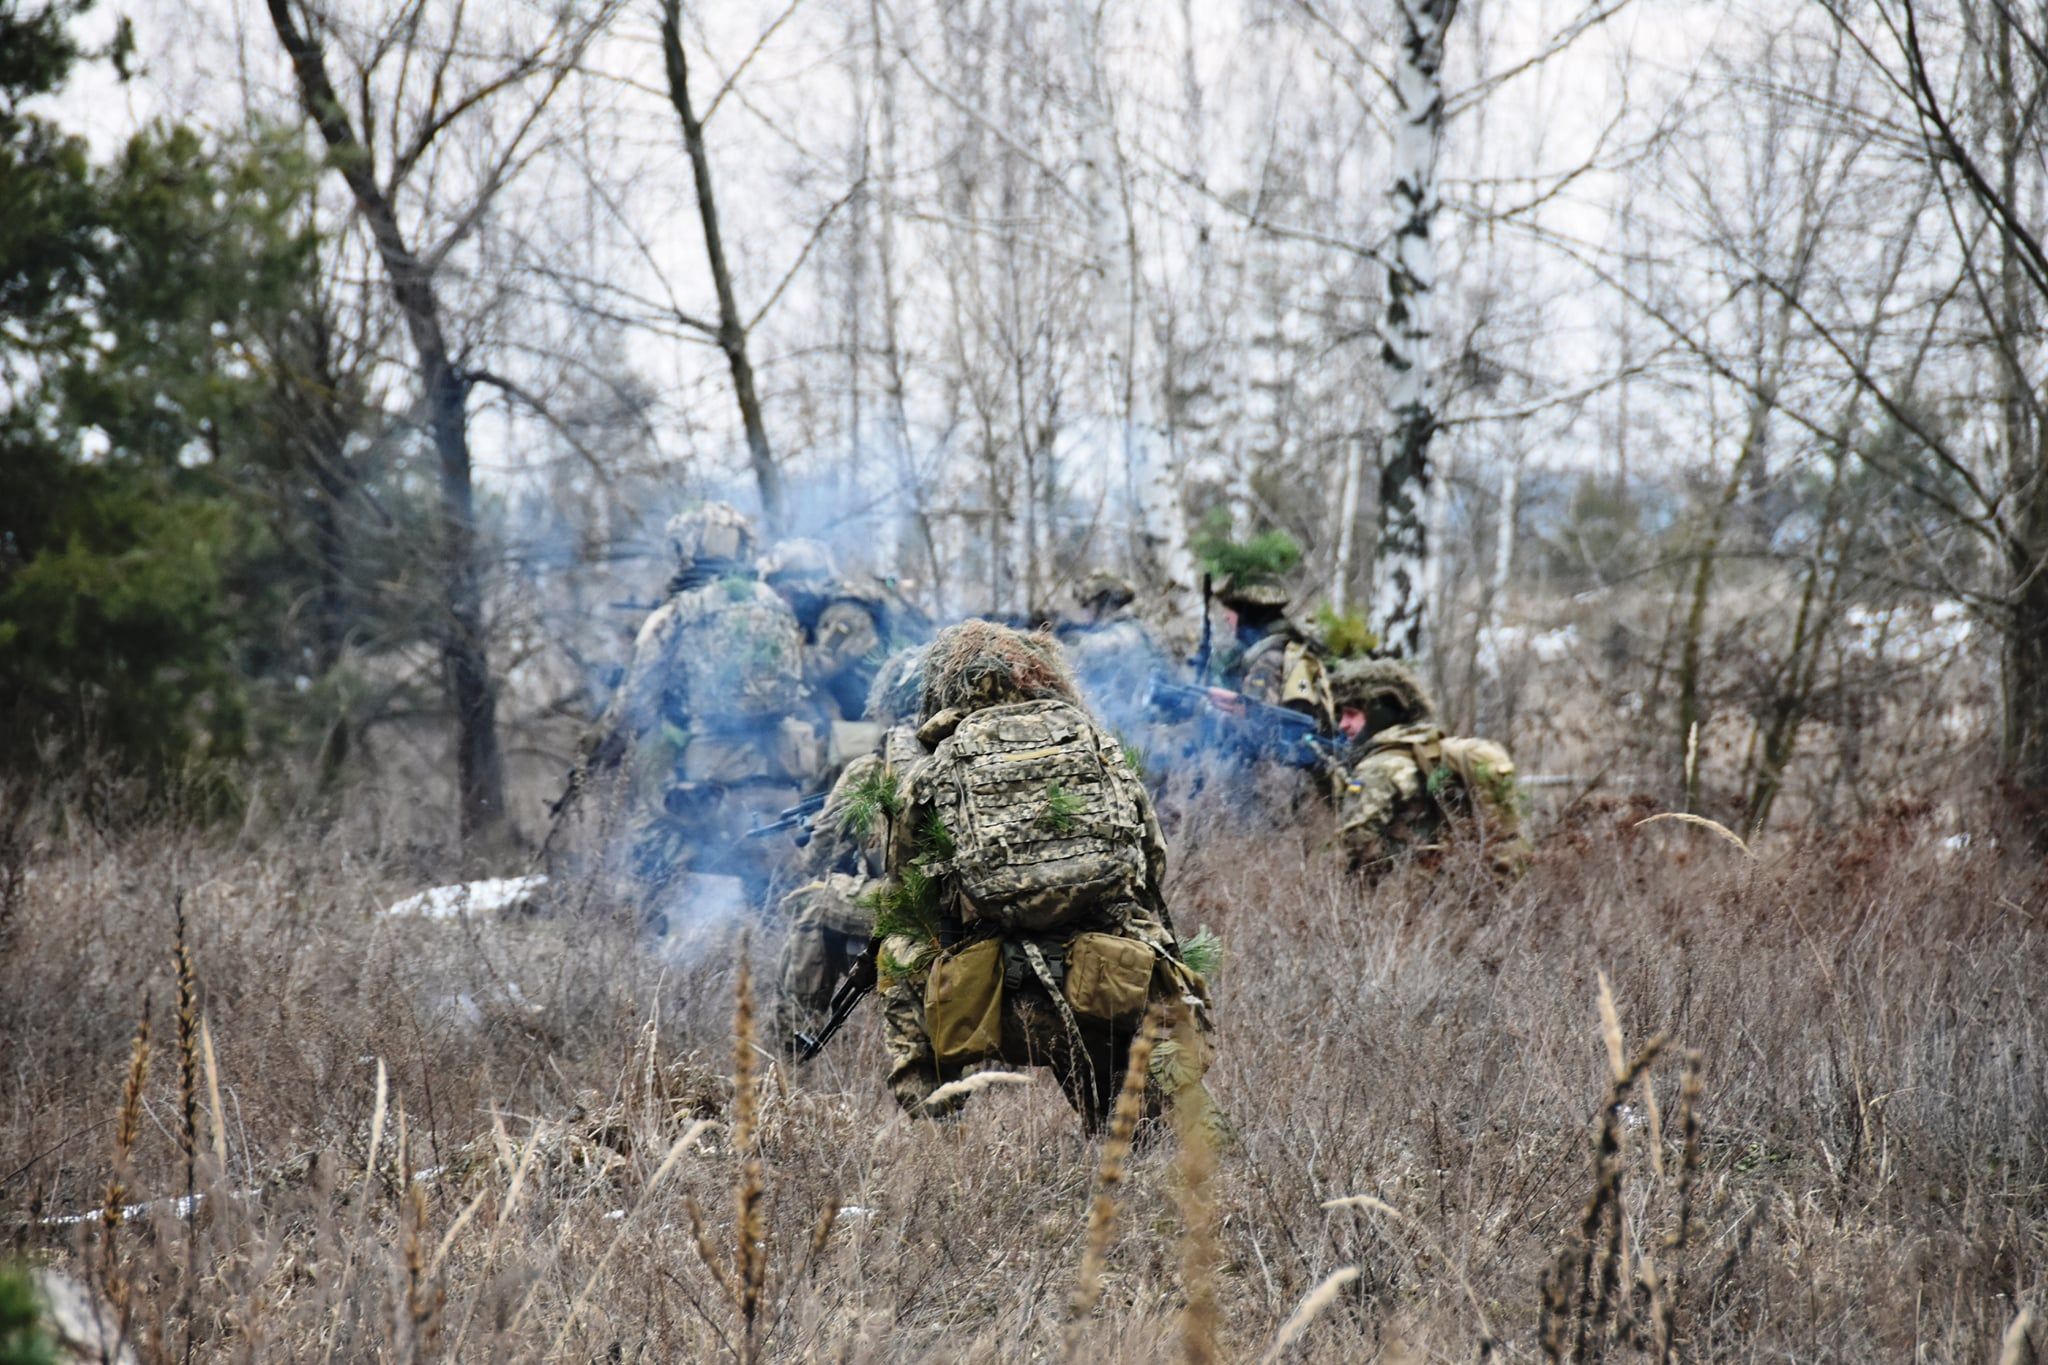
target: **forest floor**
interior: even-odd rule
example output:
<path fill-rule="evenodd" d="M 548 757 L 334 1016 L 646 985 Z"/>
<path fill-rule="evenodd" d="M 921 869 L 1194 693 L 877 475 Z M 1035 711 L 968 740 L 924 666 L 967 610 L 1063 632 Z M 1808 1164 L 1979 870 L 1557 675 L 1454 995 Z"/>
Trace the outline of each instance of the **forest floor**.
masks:
<path fill-rule="evenodd" d="M 1336 1361 L 1609 1358 L 1732 1360 L 1996 1360 L 2018 1313 L 2048 1309 L 2048 880 L 2040 860 L 1986 835 L 1962 846 L 1912 808 L 1829 835 L 1779 834 L 1753 856 L 1707 829 L 1586 802 L 1546 836 L 1529 877 L 1505 892 L 1463 866 L 1367 887 L 1336 870 L 1323 830 L 1255 829 L 1216 805 L 1191 810 L 1173 829 L 1172 904 L 1182 930 L 1215 929 L 1229 954 L 1216 980 L 1219 1055 L 1209 1081 L 1234 1130 L 1220 1152 L 1188 1154 L 1164 1131 L 1139 1144 L 1116 1195 L 1098 1304 L 1070 1329 L 1102 1158 L 1049 1081 L 987 1089 L 948 1125 L 905 1121 L 889 1103 L 872 1009 L 810 1067 L 791 1068 L 768 1030 L 776 924 L 728 925 L 664 955 L 590 909 L 450 919 L 394 918 L 381 909 L 439 878 L 426 855 L 317 833 L 256 844 L 164 826 L 101 828 L 74 812 L 13 848 L 0 884 L 0 1218 L 13 1258 L 56 1262 L 110 1294 L 142 1359 L 866 1360 L 1259 1359 Z M 176 964 L 179 905 L 191 967 L 183 1011 Z M 147 1069 L 135 1074 L 135 1029 L 148 1018 Z"/>

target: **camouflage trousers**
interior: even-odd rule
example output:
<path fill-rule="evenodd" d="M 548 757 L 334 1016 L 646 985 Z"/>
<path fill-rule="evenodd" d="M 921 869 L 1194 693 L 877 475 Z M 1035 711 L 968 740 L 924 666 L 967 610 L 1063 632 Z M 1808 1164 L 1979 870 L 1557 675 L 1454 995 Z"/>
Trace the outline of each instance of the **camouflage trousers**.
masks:
<path fill-rule="evenodd" d="M 777 1021 L 782 1037 L 821 1023 L 837 986 L 865 950 L 872 934 L 872 915 L 858 903 L 868 883 L 864 879 L 842 874 L 835 874 L 796 888 L 783 898 L 778 909 L 789 925 L 779 956 Z"/>
<path fill-rule="evenodd" d="M 1119 1025 L 1076 1015 L 1040 981 L 1027 980 L 1019 989 L 1004 988 L 1000 1008 L 1000 1047 L 987 1057 L 941 1063 L 935 1054 L 925 1024 L 924 984 L 921 975 L 884 973 L 879 984 L 891 1092 L 905 1113 L 938 1119 L 960 1109 L 964 1096 L 928 1103 L 934 1091 L 991 1061 L 1014 1067 L 1047 1067 L 1090 1134 L 1100 1131 L 1109 1120 L 1125 1075 L 1139 1024 Z M 1213 1027 L 1206 1004 L 1191 1004 L 1174 970 L 1163 963 L 1153 976 L 1151 1000 L 1173 1007 L 1171 1033 L 1155 1044 L 1148 1071 L 1143 1118 L 1158 1119 L 1172 1106 L 1180 1120 L 1202 1125 L 1218 1143 L 1224 1138 L 1220 1114 L 1202 1081 L 1213 1058 Z M 914 943 L 892 939 L 884 950 L 900 962 L 916 951 Z M 1134 926 L 1133 937 L 1150 938 L 1142 929 L 1159 925 Z"/>
<path fill-rule="evenodd" d="M 671 790 L 661 808 L 635 810 L 627 834 L 623 893 L 640 907 L 643 918 L 658 928 L 667 891 L 686 872 L 739 878 L 751 902 L 758 905 L 780 860 L 786 856 L 785 841 L 746 838 L 747 831 L 770 820 L 801 797 L 797 787 L 777 780 L 728 785 L 696 784 Z"/>

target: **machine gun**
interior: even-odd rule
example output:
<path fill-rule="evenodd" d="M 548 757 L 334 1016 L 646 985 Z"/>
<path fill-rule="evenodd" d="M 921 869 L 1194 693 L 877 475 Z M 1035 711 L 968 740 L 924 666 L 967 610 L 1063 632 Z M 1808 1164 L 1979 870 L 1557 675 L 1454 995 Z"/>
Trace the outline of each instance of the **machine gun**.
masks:
<path fill-rule="evenodd" d="M 815 1034 L 797 1031 L 787 1045 L 799 1063 L 807 1063 L 819 1054 L 863 1000 L 875 989 L 878 978 L 878 953 L 880 940 L 871 940 L 865 952 L 853 965 L 848 975 L 840 983 L 833 996 L 827 1021 Z"/>
<path fill-rule="evenodd" d="M 1312 717 L 1293 709 L 1266 703 L 1220 687 L 1181 684 L 1155 674 L 1150 683 L 1146 701 L 1149 710 L 1169 721 L 1180 721 L 1202 713 L 1227 718 L 1223 731 L 1241 751 L 1304 770 L 1325 771 L 1341 761 L 1344 742 L 1340 737 L 1324 733 Z"/>
<path fill-rule="evenodd" d="M 818 792 L 780 811 L 777 819 L 748 830 L 746 837 L 752 839 L 787 831 L 796 831 L 796 842 L 800 848 L 808 843 L 810 826 L 815 816 L 825 805 L 828 793 Z"/>

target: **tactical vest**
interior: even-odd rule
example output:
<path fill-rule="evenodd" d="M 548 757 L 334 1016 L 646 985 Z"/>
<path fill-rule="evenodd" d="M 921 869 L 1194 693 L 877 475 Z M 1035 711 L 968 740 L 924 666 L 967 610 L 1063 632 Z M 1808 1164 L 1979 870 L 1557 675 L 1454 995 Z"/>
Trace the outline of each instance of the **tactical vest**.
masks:
<path fill-rule="evenodd" d="M 1514 765 L 1505 748 L 1482 738 L 1448 736 L 1433 724 L 1392 728 L 1372 737 L 1371 752 L 1397 751 L 1407 754 L 1423 775 L 1434 805 L 1448 813 L 1447 798 L 1456 794 L 1443 789 L 1453 785 L 1483 821 L 1490 836 L 1516 837 L 1521 825 L 1515 799 Z M 1434 776 L 1441 768 L 1451 775 L 1448 784 Z"/>
<path fill-rule="evenodd" d="M 947 893 L 960 920 L 1033 934 L 1075 925 L 1139 897 L 1145 878 L 1142 786 L 1126 765 L 1120 745 L 1070 702 L 1051 700 L 988 707 L 968 714 L 942 738 L 912 778 L 911 804 L 943 821 L 951 849 L 938 857 L 927 847 L 926 869 Z"/>
<path fill-rule="evenodd" d="M 1313 648 L 1305 642 L 1277 632 L 1260 640 L 1247 651 L 1238 667 L 1243 693 L 1267 704 L 1287 706 L 1310 715 L 1329 728 L 1334 726 L 1336 710 L 1326 669 Z"/>

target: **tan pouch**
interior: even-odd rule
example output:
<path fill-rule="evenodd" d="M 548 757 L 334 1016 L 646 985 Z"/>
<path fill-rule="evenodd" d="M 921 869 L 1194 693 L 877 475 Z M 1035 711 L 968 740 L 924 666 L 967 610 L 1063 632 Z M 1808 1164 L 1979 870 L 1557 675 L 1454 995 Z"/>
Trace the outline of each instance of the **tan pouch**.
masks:
<path fill-rule="evenodd" d="M 1077 1015 L 1115 1023 L 1134 1022 L 1145 1010 L 1156 960 L 1153 948 L 1138 939 L 1093 932 L 1078 935 L 1066 946 L 1066 972 L 1063 988 L 1067 1001 Z"/>
<path fill-rule="evenodd" d="M 972 1061 L 998 1054 L 1001 1044 L 1001 1009 L 1003 974 L 1000 940 L 984 938 L 933 961 L 925 985 L 925 1026 L 937 1061 L 943 1066 Z"/>

